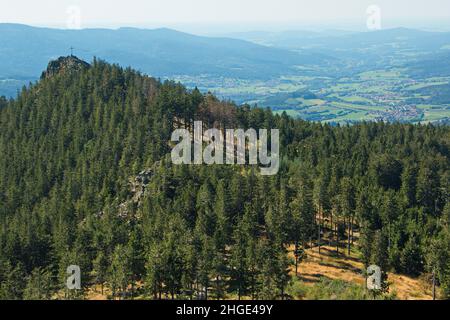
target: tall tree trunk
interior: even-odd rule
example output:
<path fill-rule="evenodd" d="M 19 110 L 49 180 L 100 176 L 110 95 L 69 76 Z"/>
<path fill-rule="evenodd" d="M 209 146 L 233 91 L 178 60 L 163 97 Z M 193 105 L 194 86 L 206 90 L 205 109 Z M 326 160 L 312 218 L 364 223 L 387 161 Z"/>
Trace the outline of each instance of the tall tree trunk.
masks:
<path fill-rule="evenodd" d="M 391 227 L 390 222 L 389 220 L 388 227 L 388 250 L 390 250 L 391 246 Z"/>
<path fill-rule="evenodd" d="M 334 235 L 333 217 L 333 210 L 330 210 L 330 230 L 329 245 L 332 246 L 332 243 Z"/>
<path fill-rule="evenodd" d="M 241 277 L 239 277 L 239 281 L 238 296 L 238 300 L 241 300 Z"/>
<path fill-rule="evenodd" d="M 217 274 L 216 279 L 216 286 L 217 296 L 217 300 L 220 300 L 219 295 L 219 277 Z"/>
<path fill-rule="evenodd" d="M 436 300 L 436 282 L 435 267 L 433 270 L 433 277 L 432 279 L 433 283 L 432 292 L 433 300 Z"/>
<path fill-rule="evenodd" d="M 351 245 L 355 244 L 354 243 L 354 218 L 352 215 L 351 224 Z"/>
<path fill-rule="evenodd" d="M 348 256 L 350 256 L 351 250 L 350 244 L 351 240 L 351 220 L 349 216 L 348 221 L 348 227 L 347 231 L 348 235 L 347 244 Z"/>
<path fill-rule="evenodd" d="M 318 228 L 318 252 L 320 256 L 321 253 L 321 220 L 320 216 L 321 210 L 319 210 Z"/>
<path fill-rule="evenodd" d="M 339 240 L 338 225 L 339 220 L 337 218 L 337 222 L 335 224 L 335 231 L 336 247 L 336 251 L 338 255 L 339 253 Z"/>

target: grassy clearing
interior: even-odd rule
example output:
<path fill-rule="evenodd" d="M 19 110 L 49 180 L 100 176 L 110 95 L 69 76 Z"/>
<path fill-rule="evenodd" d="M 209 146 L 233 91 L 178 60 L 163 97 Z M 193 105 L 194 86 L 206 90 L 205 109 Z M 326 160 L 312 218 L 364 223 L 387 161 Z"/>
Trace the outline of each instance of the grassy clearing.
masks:
<path fill-rule="evenodd" d="M 366 293 L 365 286 L 364 266 L 360 259 L 360 255 L 354 246 L 349 257 L 343 253 L 337 254 L 335 247 L 326 246 L 322 246 L 320 255 L 317 247 L 306 250 L 307 258 L 300 264 L 298 269 L 299 275 L 296 281 L 301 284 L 294 285 L 303 289 L 306 295 L 297 297 L 305 299 L 359 299 L 372 298 Z M 391 283 L 390 288 L 390 299 L 396 297 L 402 300 L 428 300 L 432 299 L 431 288 L 423 279 L 388 273 L 388 281 Z M 329 288 L 327 297 L 326 291 L 327 286 Z M 329 282 L 331 281 L 337 281 L 337 283 Z M 291 257 L 293 250 L 291 247 Z M 292 272 L 294 275 L 294 268 Z"/>

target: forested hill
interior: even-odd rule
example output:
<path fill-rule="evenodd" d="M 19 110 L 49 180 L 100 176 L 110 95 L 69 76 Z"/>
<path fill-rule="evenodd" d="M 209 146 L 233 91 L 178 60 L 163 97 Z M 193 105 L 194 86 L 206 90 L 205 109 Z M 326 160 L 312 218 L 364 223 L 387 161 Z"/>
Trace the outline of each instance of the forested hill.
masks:
<path fill-rule="evenodd" d="M 3 49 L 0 53 L 0 79 L 33 79 L 37 78 L 47 62 L 73 47 L 79 56 L 89 60 L 96 56 L 104 57 L 110 61 L 124 65 L 130 65 L 139 70 L 160 77 L 179 75 L 199 76 L 206 74 L 222 77 L 236 77 L 244 79 L 265 79 L 273 76 L 290 74 L 294 72 L 293 66 L 307 66 L 328 61 L 328 57 L 311 52 L 294 53 L 287 50 L 272 48 L 241 40 L 226 38 L 218 38 L 197 36 L 165 28 L 157 29 L 120 28 L 116 30 L 108 29 L 86 29 L 76 30 L 41 28 L 17 24 L 0 23 L 0 41 Z"/>
<path fill-rule="evenodd" d="M 378 264 L 384 272 L 391 271 L 416 276 L 429 276 L 434 269 L 442 297 L 450 295 L 449 169 L 450 128 L 446 126 L 364 123 L 348 127 L 335 127 L 291 119 L 285 115 L 274 115 L 268 110 L 234 105 L 171 82 L 162 83 L 132 70 L 94 60 L 90 65 L 66 72 L 55 71 L 21 92 L 15 100 L 0 99 L 0 299 L 44 299 L 75 296 L 74 291 L 64 291 L 68 265 L 80 265 L 82 272 L 82 284 L 85 289 L 100 285 L 113 297 L 179 298 L 183 297 L 224 298 L 295 298 L 291 281 L 295 277 L 294 266 L 288 251 L 297 246 L 297 252 L 321 244 L 320 234 L 345 257 L 347 250 L 357 250 L 365 265 Z M 191 124 L 194 119 L 203 120 L 206 124 L 232 128 L 280 128 L 282 161 L 279 174 L 271 177 L 259 176 L 259 169 L 249 166 L 173 166 L 167 157 L 171 147 L 168 142 L 175 123 Z M 139 201 L 135 201 L 137 180 L 141 182 Z"/>

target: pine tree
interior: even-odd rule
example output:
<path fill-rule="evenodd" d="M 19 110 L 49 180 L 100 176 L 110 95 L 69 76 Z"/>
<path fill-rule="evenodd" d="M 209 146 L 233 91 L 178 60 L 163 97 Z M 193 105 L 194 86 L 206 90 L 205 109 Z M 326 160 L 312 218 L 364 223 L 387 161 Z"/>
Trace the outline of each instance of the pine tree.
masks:
<path fill-rule="evenodd" d="M 130 254 L 127 247 L 123 245 L 118 244 L 115 248 L 112 254 L 111 263 L 109 271 L 108 281 L 111 287 L 114 298 L 118 296 L 120 300 L 127 293 L 128 287 L 131 283 L 131 277 Z"/>
<path fill-rule="evenodd" d="M 341 180 L 340 197 L 340 209 L 342 210 L 344 217 L 344 222 L 347 226 L 347 253 L 350 257 L 351 245 L 351 239 L 355 210 L 356 203 L 355 202 L 355 194 L 354 187 L 352 183 L 350 178 L 345 177 Z"/>
<path fill-rule="evenodd" d="M 95 283 L 101 285 L 101 293 L 103 296 L 104 292 L 104 284 L 106 280 L 107 276 L 107 272 L 109 263 L 107 258 L 101 250 L 93 262 L 93 269 L 91 274 Z"/>
<path fill-rule="evenodd" d="M 239 300 L 245 295 L 247 291 L 248 279 L 248 269 L 246 263 L 246 250 L 247 242 L 244 224 L 241 219 L 238 223 L 234 231 L 233 236 L 233 245 L 231 251 L 230 267 L 230 271 L 231 279 L 230 284 L 237 294 Z"/>
<path fill-rule="evenodd" d="M 421 251 L 416 239 L 416 237 L 411 237 L 406 244 L 401 254 L 401 266 L 404 273 L 413 276 L 417 276 L 422 272 L 423 268 L 423 260 Z"/>
<path fill-rule="evenodd" d="M 17 266 L 13 267 L 9 261 L 0 262 L 0 300 L 18 300 L 22 299 L 26 283 L 24 280 L 26 275 L 25 271 L 23 267 L 20 263 Z"/>
<path fill-rule="evenodd" d="M 50 300 L 54 291 L 54 284 L 53 277 L 52 273 L 48 270 L 36 268 L 32 272 L 29 276 L 27 280 L 26 286 L 24 290 L 23 297 L 26 300 Z"/>
<path fill-rule="evenodd" d="M 388 292 L 389 288 L 388 277 L 387 273 L 389 268 L 388 245 L 387 237 L 379 230 L 375 232 L 372 250 L 372 263 L 377 266 L 381 268 L 381 288 L 378 293 L 383 293 Z"/>

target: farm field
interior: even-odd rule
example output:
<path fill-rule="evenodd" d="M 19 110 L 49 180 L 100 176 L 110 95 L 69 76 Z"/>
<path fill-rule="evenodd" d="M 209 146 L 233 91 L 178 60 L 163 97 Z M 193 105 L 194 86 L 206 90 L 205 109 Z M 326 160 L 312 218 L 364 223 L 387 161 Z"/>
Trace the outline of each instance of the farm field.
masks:
<path fill-rule="evenodd" d="M 343 124 L 361 121 L 384 121 L 420 123 L 440 122 L 450 120 L 450 77 L 433 77 L 416 80 L 409 77 L 404 69 L 379 70 L 362 72 L 351 77 L 335 78 L 316 76 L 288 76 L 273 80 L 266 81 L 260 80 L 247 80 L 226 78 L 216 79 L 206 77 L 202 78 L 177 77 L 176 80 L 194 88 L 200 82 L 199 89 L 205 92 L 210 92 L 226 100 L 232 100 L 239 104 L 243 103 L 265 107 L 269 107 L 277 113 L 285 112 L 290 116 L 312 121 Z M 440 92 L 449 97 L 441 101 L 435 101 L 434 96 L 427 93 L 432 88 L 439 88 Z"/>

